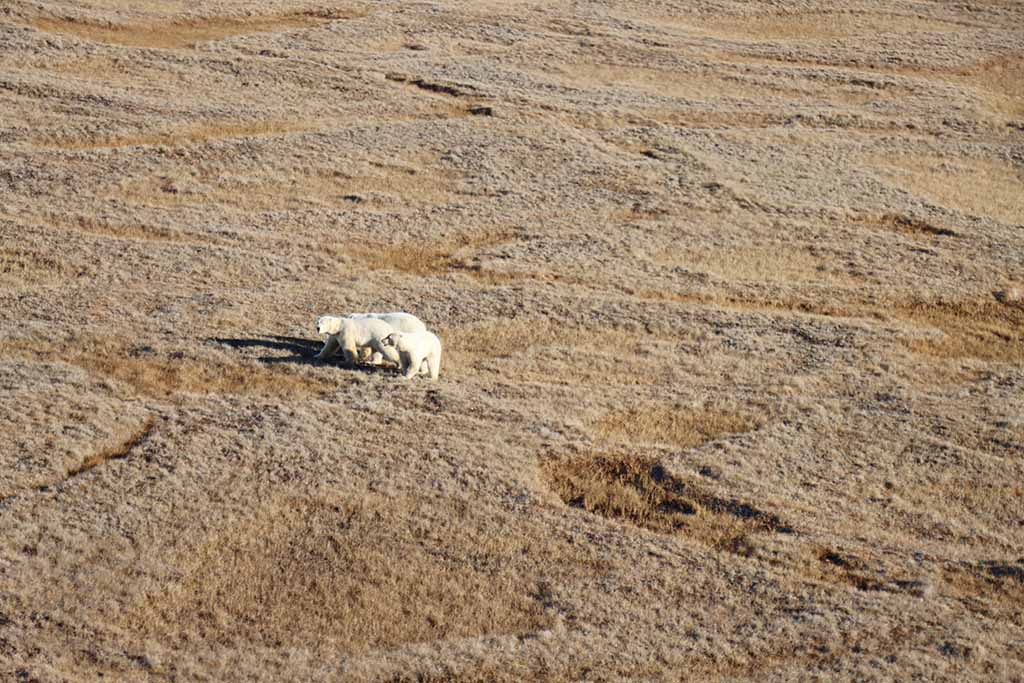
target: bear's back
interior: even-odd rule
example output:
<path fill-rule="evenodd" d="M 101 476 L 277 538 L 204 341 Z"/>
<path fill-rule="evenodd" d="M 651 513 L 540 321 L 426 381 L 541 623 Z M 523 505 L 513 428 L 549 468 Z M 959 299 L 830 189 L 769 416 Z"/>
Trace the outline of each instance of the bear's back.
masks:
<path fill-rule="evenodd" d="M 389 312 L 391 313 L 376 314 L 376 317 L 388 323 L 397 330 L 406 333 L 412 333 L 426 331 L 426 326 L 419 318 L 411 314 L 404 312 Z"/>

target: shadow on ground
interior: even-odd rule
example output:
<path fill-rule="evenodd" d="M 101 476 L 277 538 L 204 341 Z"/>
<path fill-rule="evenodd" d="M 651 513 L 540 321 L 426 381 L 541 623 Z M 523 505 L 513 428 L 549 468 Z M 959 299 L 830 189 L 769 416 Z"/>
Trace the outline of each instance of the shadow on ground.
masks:
<path fill-rule="evenodd" d="M 273 335 L 261 335 L 254 338 L 210 338 L 206 341 L 228 346 L 234 349 L 244 349 L 256 347 L 282 351 L 290 351 L 294 355 L 284 356 L 274 356 L 266 355 L 258 357 L 259 361 L 268 364 L 288 363 L 301 364 L 324 364 L 367 373 L 382 371 L 388 368 L 356 364 L 352 365 L 345 362 L 341 353 L 329 359 L 317 359 L 316 355 L 324 345 L 320 341 L 294 337 Z"/>
<path fill-rule="evenodd" d="M 290 351 L 294 355 L 288 356 L 260 356 L 259 361 L 267 363 L 311 363 L 328 361 L 318 361 L 315 357 L 321 345 L 318 341 L 286 336 L 266 335 L 259 338 L 210 338 L 209 341 L 228 346 L 234 349 L 243 349 L 257 347 L 281 351 Z"/>

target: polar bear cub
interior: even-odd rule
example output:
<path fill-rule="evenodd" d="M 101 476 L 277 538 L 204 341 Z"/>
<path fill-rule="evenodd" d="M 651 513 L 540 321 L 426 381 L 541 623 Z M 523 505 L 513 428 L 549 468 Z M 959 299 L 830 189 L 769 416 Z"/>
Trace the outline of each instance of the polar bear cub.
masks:
<path fill-rule="evenodd" d="M 399 368 L 404 372 L 405 379 L 412 379 L 421 369 L 422 364 L 425 360 L 431 379 L 435 381 L 438 379 L 442 352 L 442 345 L 440 339 L 434 334 L 428 331 L 410 333 L 394 332 L 384 337 L 381 341 L 382 347 L 390 349 L 396 349 L 400 358 Z"/>

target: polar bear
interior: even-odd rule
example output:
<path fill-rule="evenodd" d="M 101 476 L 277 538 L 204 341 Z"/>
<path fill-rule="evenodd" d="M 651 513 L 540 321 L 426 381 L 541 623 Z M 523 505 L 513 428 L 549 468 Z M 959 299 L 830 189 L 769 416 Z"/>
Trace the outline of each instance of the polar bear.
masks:
<path fill-rule="evenodd" d="M 411 332 L 426 331 L 426 325 L 414 315 L 403 312 L 391 312 L 389 313 L 363 313 L 351 314 L 345 318 L 324 315 L 317 319 L 317 329 L 319 336 L 328 335 L 324 346 L 317 355 L 317 359 L 331 358 L 339 348 L 348 349 L 344 356 L 350 364 L 362 359 L 379 366 L 384 358 L 400 366 L 400 356 L 394 348 L 383 349 L 378 341 L 390 331 Z M 343 330 L 349 330 L 355 342 L 355 347 L 344 340 Z M 355 325 L 344 324 L 345 319 L 356 321 Z M 385 323 L 391 329 L 386 329 L 378 323 Z"/>
<path fill-rule="evenodd" d="M 397 350 L 400 357 L 399 367 L 404 373 L 405 379 L 412 379 L 422 368 L 422 362 L 426 362 L 432 380 L 436 381 L 439 376 L 442 348 L 441 342 L 437 336 L 427 330 L 413 333 L 394 332 L 384 337 L 380 342 L 383 348 Z"/>
<path fill-rule="evenodd" d="M 333 357 L 340 347 L 348 364 L 356 364 L 363 349 L 369 349 L 378 361 L 382 356 L 396 364 L 400 364 L 400 357 L 396 349 L 383 347 L 379 341 L 396 330 L 391 325 L 377 318 L 341 318 L 325 316 L 318 321 L 318 332 L 328 335 L 323 348 L 317 355 L 317 360 Z"/>

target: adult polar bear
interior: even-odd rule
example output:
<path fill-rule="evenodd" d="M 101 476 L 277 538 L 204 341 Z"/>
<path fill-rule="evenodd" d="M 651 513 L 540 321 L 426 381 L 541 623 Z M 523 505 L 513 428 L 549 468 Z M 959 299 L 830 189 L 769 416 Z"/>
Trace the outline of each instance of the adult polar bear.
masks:
<path fill-rule="evenodd" d="M 328 335 L 323 348 L 317 355 L 316 359 L 325 359 L 334 356 L 340 347 L 347 363 L 356 363 L 361 349 L 368 349 L 373 353 L 371 362 L 379 363 L 382 356 L 394 363 L 400 365 L 400 354 L 392 347 L 384 347 L 380 341 L 391 332 L 419 332 L 427 330 L 425 324 L 414 315 L 402 312 L 370 313 L 354 314 L 346 317 L 322 316 L 317 321 L 318 335 Z"/>
<path fill-rule="evenodd" d="M 405 379 L 411 379 L 421 370 L 422 362 L 426 362 L 432 380 L 437 381 L 439 374 L 442 350 L 442 346 L 438 337 L 429 331 L 422 331 L 409 333 L 394 332 L 384 337 L 381 341 L 382 346 L 386 349 L 398 351 L 401 360 L 399 366 L 404 373 Z"/>

